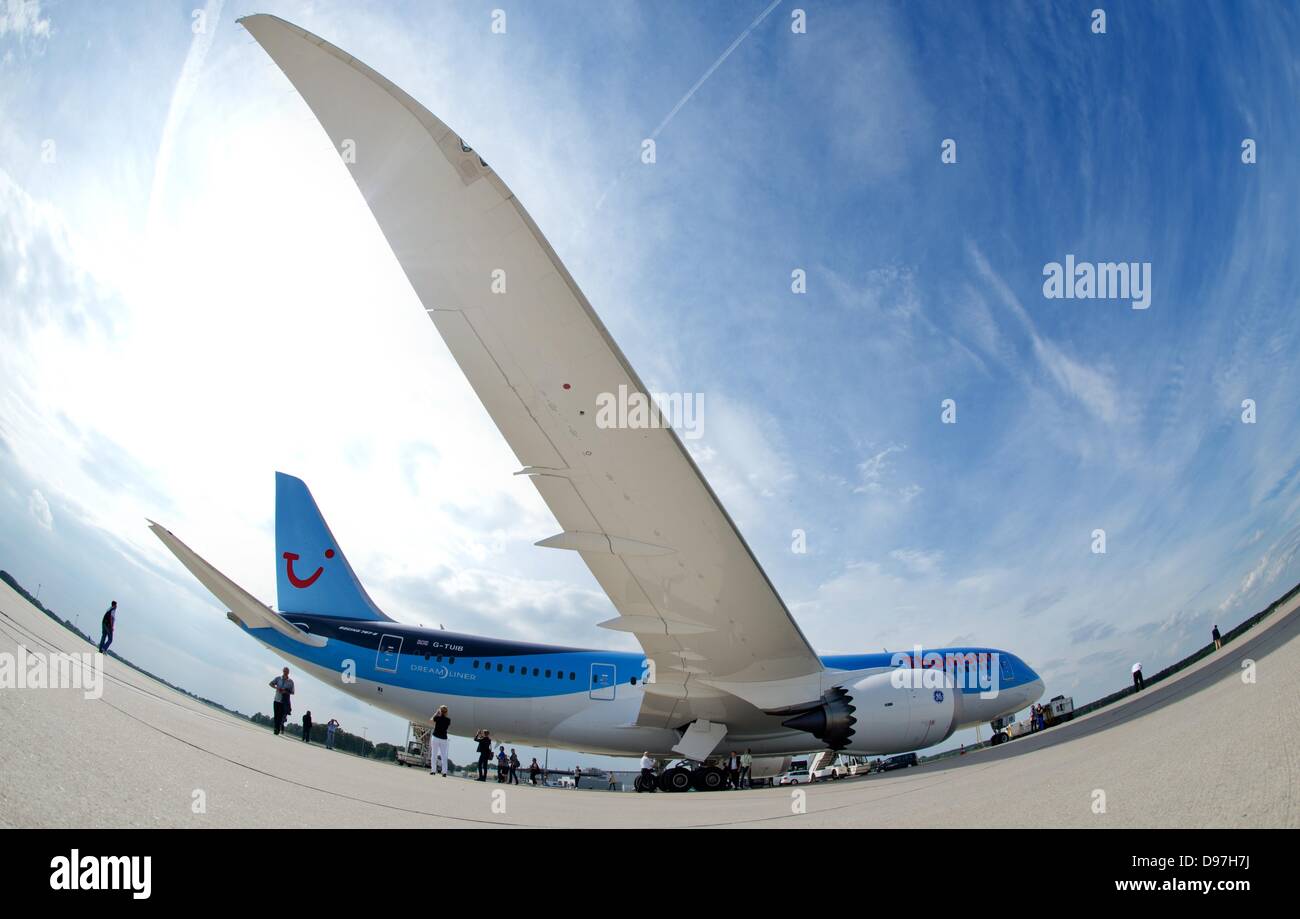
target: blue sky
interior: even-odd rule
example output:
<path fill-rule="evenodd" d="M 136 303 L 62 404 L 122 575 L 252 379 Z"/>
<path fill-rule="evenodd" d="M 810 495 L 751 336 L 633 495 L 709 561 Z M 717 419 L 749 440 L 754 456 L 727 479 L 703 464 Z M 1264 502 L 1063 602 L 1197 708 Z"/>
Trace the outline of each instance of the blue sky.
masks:
<path fill-rule="evenodd" d="M 470 632 L 600 647 L 632 647 L 594 625 L 613 611 L 578 559 L 531 547 L 556 527 L 427 322 L 324 135 L 283 77 L 234 20 L 251 11 L 272 11 L 336 43 L 404 87 L 473 144 L 526 204 L 651 389 L 705 394 L 704 436 L 689 446 L 813 643 L 827 653 L 969 642 L 1013 649 L 1045 675 L 1049 691 L 1085 701 L 1121 686 L 1134 659 L 1154 673 L 1300 581 L 1300 457 L 1297 352 L 1297 9 L 1290 3 L 781 3 L 754 29 L 658 134 L 656 163 L 639 162 L 640 144 L 767 4 L 213 2 L 203 35 L 191 31 L 193 4 L 12 3 L 0 12 L 0 564 L 61 611 L 96 619 L 111 595 L 124 607 L 117 649 L 160 674 L 246 711 L 259 710 L 276 659 L 238 634 L 143 526 L 156 518 L 267 601 L 274 600 L 272 471 L 304 476 L 373 595 L 396 618 Z M 1065 259 L 1151 263 L 1152 304 L 1043 298 L 1043 266 Z M 399 723 L 317 685 L 312 691 L 348 725 L 395 740 Z M 491 9 L 506 9 L 507 34 L 491 34 Z M 957 424 L 940 423 L 941 400 L 956 400 Z M 793 269 L 807 271 L 807 294 L 790 292 Z M 793 9 L 807 11 L 807 34 L 790 31 Z M 792 530 L 807 531 L 808 553 L 791 552 Z M 940 162 L 943 139 L 957 141 L 957 163 Z M 1256 140 L 1257 163 L 1241 162 L 1242 139 Z M 1106 34 L 1090 30 L 1096 6 L 1107 10 Z M 1257 423 L 1242 424 L 1242 400 L 1256 401 Z M 1106 554 L 1091 552 L 1093 530 L 1106 530 Z"/>

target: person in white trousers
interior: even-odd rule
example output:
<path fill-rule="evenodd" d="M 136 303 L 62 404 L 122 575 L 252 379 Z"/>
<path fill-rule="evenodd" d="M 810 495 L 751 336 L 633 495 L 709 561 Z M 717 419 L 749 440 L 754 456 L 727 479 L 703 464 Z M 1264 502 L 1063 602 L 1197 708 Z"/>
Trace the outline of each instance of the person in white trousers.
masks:
<path fill-rule="evenodd" d="M 432 719 L 433 726 L 430 736 L 430 775 L 436 774 L 440 768 L 444 777 L 449 774 L 448 759 L 448 730 L 450 723 L 447 706 L 443 705 L 439 707 Z"/>

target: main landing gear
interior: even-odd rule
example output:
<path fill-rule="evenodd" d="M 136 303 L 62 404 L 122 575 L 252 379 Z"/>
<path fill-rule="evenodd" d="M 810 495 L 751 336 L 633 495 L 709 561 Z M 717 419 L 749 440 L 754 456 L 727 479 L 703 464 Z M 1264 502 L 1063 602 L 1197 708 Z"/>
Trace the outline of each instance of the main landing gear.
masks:
<path fill-rule="evenodd" d="M 660 773 L 654 781 L 654 787 L 648 787 L 641 776 L 636 777 L 634 787 L 638 792 L 645 791 L 685 792 L 692 789 L 699 791 L 717 791 L 725 787 L 725 774 L 719 767 L 704 764 L 698 765 L 682 764 L 667 769 Z"/>

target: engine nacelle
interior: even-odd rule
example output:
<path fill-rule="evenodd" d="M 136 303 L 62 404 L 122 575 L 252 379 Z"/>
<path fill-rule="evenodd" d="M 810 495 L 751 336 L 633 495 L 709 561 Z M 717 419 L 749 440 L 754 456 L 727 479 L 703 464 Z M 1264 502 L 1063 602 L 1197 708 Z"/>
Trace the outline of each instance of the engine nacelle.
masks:
<path fill-rule="evenodd" d="M 959 690 L 954 688 L 951 675 L 935 670 L 894 670 L 867 677 L 846 688 L 856 709 L 857 722 L 849 747 L 852 751 L 869 754 L 888 754 L 912 751 L 939 743 L 951 735 L 959 722 L 961 703 Z"/>
<path fill-rule="evenodd" d="M 894 670 L 869 676 L 846 687 L 836 687 L 827 691 L 819 705 L 809 708 L 782 722 L 784 726 L 807 732 L 833 750 L 849 750 L 856 753 L 885 754 L 917 750 L 940 742 L 952 734 L 960 720 L 961 695 L 953 686 L 952 677 L 941 670 Z"/>

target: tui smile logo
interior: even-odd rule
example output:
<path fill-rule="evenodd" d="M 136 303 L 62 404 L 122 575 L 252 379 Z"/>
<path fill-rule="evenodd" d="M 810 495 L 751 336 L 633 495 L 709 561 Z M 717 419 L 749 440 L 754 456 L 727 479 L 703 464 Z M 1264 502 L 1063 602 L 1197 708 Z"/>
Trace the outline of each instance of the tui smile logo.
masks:
<path fill-rule="evenodd" d="M 294 562 L 301 558 L 298 554 L 287 551 L 282 554 L 286 562 L 286 571 L 288 579 L 294 588 L 303 589 L 311 587 L 323 572 L 323 566 L 317 568 L 311 575 L 304 579 L 297 576 L 294 570 Z M 331 559 L 334 555 L 333 549 L 326 549 L 323 556 L 327 559 Z"/>

